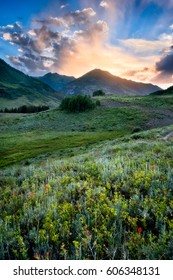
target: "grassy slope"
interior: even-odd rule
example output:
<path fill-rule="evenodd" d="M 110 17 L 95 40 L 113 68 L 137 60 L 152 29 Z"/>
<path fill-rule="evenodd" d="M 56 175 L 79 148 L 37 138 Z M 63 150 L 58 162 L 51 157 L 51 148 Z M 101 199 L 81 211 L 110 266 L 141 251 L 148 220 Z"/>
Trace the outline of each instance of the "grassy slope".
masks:
<path fill-rule="evenodd" d="M 158 127 L 162 119 L 165 125 L 172 120 L 173 101 L 168 95 L 166 98 L 160 97 L 129 98 L 111 97 L 100 98 L 102 106 L 92 111 L 79 114 L 67 114 L 56 109 L 31 115 L 6 114 L 2 115 L 0 140 L 1 158 L 0 185 L 0 259 L 173 259 L 173 199 L 173 193 L 172 189 L 173 181 L 173 153 L 172 138 L 167 142 L 163 141 L 163 137 L 173 130 L 173 125 L 132 134 L 132 130 L 136 127 L 144 130 L 154 126 Z"/>
<path fill-rule="evenodd" d="M 131 134 L 135 128 L 143 130 L 164 125 L 170 125 L 173 121 L 173 101 L 171 96 L 164 97 L 119 97 L 107 96 L 100 98 L 102 106 L 95 109 L 95 110 L 77 114 L 62 112 L 56 109 L 31 115 L 1 114 L 1 119 L 0 148 L 1 152 L 0 165 L 1 167 L 37 156 L 44 154 L 47 156 L 51 153 L 55 153 L 59 156 L 66 150 L 73 154 L 72 148 L 79 148 L 80 154 L 80 147 L 86 148 L 88 145 L 96 143 L 101 140 L 111 139 Z"/>
<path fill-rule="evenodd" d="M 24 105 L 43 105 L 48 104 L 46 105 L 52 106 L 56 103 L 58 104 L 60 99 L 62 99 L 62 95 L 59 94 L 47 85 L 43 83 L 37 79 L 30 77 L 12 67 L 0 59 L 0 109 L 8 108 L 12 108 L 13 106 L 18 107 Z"/>
<path fill-rule="evenodd" d="M 173 259 L 173 221 L 172 217 L 173 209 L 172 191 L 173 177 L 173 155 L 172 140 L 166 142 L 162 140 L 163 136 L 173 129 L 173 126 L 162 128 L 126 136 L 122 138 L 98 144 L 87 152 L 69 159 L 56 160 L 43 158 L 42 162 L 28 166 L 17 166 L 6 168 L 1 174 L 0 194 L 1 194 L 0 206 L 2 210 L 0 216 L 0 236 L 1 244 L 0 259 L 128 259 Z"/>

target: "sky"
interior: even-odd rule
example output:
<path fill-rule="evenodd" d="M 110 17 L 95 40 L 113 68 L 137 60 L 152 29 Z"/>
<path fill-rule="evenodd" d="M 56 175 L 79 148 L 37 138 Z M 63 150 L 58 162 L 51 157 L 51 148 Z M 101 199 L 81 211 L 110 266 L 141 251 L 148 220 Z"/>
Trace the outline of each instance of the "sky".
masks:
<path fill-rule="evenodd" d="M 65 0 L 0 0 L 0 57 L 14 67 L 29 75 L 36 76 L 41 76 L 49 72 L 78 77 L 96 68 L 108 71 L 114 75 L 122 77 L 127 79 L 141 82 L 157 84 L 164 88 L 173 84 L 173 0 Z"/>

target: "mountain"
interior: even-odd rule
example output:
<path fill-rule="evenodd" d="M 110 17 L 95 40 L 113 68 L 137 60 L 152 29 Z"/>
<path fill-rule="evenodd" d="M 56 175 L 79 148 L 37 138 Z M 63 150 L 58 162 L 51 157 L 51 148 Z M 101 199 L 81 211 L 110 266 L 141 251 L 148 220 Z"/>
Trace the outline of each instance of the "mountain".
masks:
<path fill-rule="evenodd" d="M 61 91 L 66 94 L 87 94 L 92 95 L 93 92 L 97 90 L 103 90 L 106 94 L 123 95 L 144 95 L 149 94 L 152 92 L 160 90 L 161 89 L 157 86 L 150 84 L 148 84 L 136 82 L 118 77 L 113 75 L 106 71 L 103 71 L 99 69 L 95 69 L 87 73 L 81 77 L 69 83 L 65 86 L 63 87 Z"/>
<path fill-rule="evenodd" d="M 165 90 L 161 90 L 151 93 L 151 95 L 166 95 L 173 94 L 173 86 L 169 87 L 169 88 Z"/>
<path fill-rule="evenodd" d="M 0 59 L 0 109 L 7 107 L 8 108 L 14 107 L 18 107 L 24 105 L 45 105 L 52 106 L 59 101 L 62 97 L 62 95 L 58 93 L 47 85 L 35 78 L 29 76 L 14 68 L 7 64 L 4 60 Z"/>
<path fill-rule="evenodd" d="M 47 73 L 47 74 L 41 77 L 38 77 L 39 81 L 40 80 L 51 87 L 52 88 L 57 91 L 61 90 L 62 86 L 63 87 L 70 82 L 74 81 L 76 79 L 72 76 L 70 76 L 60 75 L 56 73 Z"/>

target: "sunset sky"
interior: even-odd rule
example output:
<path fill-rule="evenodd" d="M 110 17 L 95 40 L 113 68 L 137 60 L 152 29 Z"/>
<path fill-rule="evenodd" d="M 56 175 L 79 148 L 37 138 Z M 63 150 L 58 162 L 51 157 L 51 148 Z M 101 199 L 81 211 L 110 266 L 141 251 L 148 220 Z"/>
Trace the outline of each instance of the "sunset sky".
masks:
<path fill-rule="evenodd" d="M 34 76 L 43 75 L 48 72 L 56 72 L 60 74 L 71 75 L 78 77 L 95 68 L 99 68 L 110 72 L 115 75 L 136 81 L 147 82 L 160 85 L 165 88 L 173 84 L 173 0 L 79 0 L 69 0 L 65 1 L 57 0 L 1 0 L 0 7 L 1 11 L 0 18 L 0 57 L 10 64 L 14 67 L 30 75 Z"/>

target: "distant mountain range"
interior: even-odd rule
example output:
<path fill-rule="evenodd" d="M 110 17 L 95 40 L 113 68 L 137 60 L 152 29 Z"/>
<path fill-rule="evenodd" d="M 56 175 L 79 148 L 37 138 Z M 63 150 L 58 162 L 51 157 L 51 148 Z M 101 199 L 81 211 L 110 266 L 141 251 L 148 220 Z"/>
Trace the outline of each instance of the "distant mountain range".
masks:
<path fill-rule="evenodd" d="M 67 94 L 71 95 L 76 94 L 87 94 L 92 95 L 93 92 L 97 90 L 103 90 L 106 94 L 123 95 L 146 95 L 151 93 L 155 91 L 161 90 L 159 87 L 151 84 L 148 84 L 136 82 L 118 77 L 113 75 L 106 71 L 103 71 L 99 69 L 96 69 L 91 71 L 79 78 L 65 85 L 61 90 L 61 92 Z"/>
<path fill-rule="evenodd" d="M 75 78 L 71 76 L 60 75 L 56 73 L 48 73 L 45 75 L 37 78 L 40 80 L 51 87 L 52 88 L 57 91 L 59 91 L 66 85 L 71 82 L 75 80 Z"/>
<path fill-rule="evenodd" d="M 0 59 L 0 108 L 5 108 L 18 107 L 24 105 L 45 105 L 52 106 L 56 103 L 61 99 L 62 99 L 62 95 L 58 93 L 50 87 L 44 83 L 35 78 L 29 76 L 14 68 L 7 64 L 4 60 Z"/>
<path fill-rule="evenodd" d="M 109 72 L 96 69 L 89 72 L 77 79 L 70 77 L 61 75 L 54 73 L 49 73 L 41 77 L 31 77 L 14 68 L 7 64 L 4 60 L 0 59 L 0 109 L 5 108 L 18 107 L 24 105 L 42 105 L 55 106 L 62 99 L 64 95 L 68 95 L 83 94 L 92 95 L 93 92 L 97 90 L 103 90 L 106 94 L 123 95 L 146 95 L 157 91 L 160 95 L 163 91 L 159 87 L 154 85 L 136 82 L 118 77 L 111 74 Z"/>
<path fill-rule="evenodd" d="M 103 90 L 106 94 L 123 95 L 146 95 L 156 91 L 162 90 L 159 87 L 151 84 L 142 83 L 136 82 L 118 77 L 113 75 L 106 71 L 103 71 L 99 69 L 95 69 L 76 79 L 74 77 L 64 76 L 54 73 L 49 73 L 43 76 L 38 78 L 40 80 L 52 87 L 53 89 L 57 90 L 63 94 L 69 95 L 82 94 L 92 95 L 93 92 L 97 90 Z"/>

